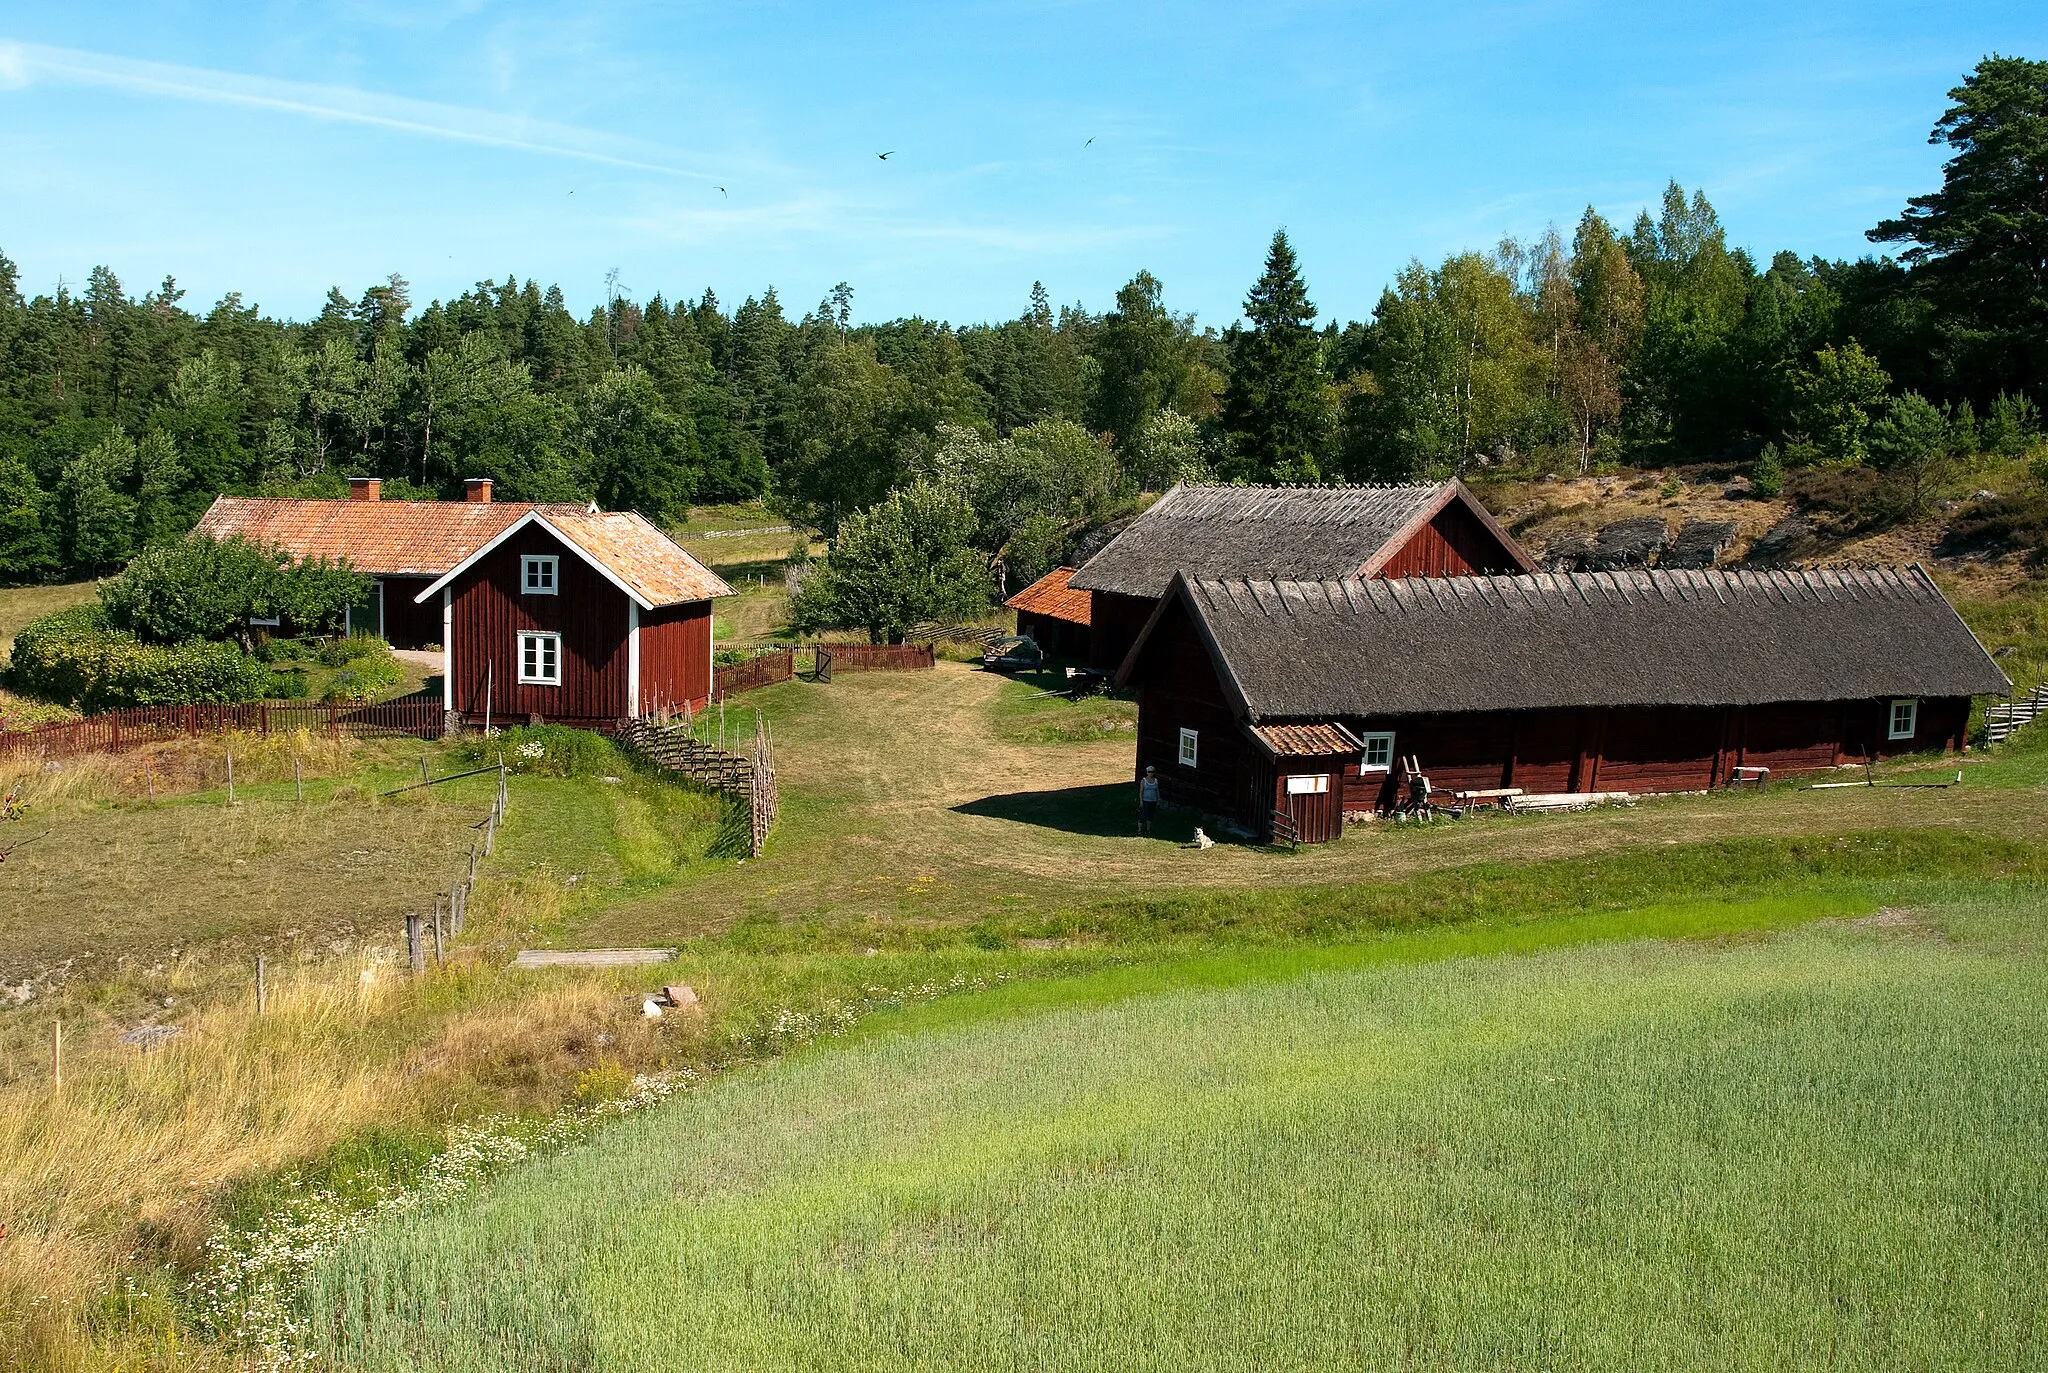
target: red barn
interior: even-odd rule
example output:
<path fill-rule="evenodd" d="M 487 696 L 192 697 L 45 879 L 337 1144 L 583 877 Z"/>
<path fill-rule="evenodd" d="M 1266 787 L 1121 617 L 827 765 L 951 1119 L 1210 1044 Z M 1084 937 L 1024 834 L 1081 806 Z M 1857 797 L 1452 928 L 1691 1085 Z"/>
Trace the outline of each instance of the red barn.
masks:
<path fill-rule="evenodd" d="M 1275 812 L 1289 816 L 1305 840 L 1337 838 L 1345 813 L 1384 809 L 1394 802 L 1400 759 L 1413 757 L 1438 789 L 1521 788 L 1526 794 L 1705 790 L 1728 784 L 1738 767 L 1769 767 L 1775 776 L 1908 752 L 1961 748 L 1972 696 L 2010 692 L 2010 684 L 1921 567 L 1753 571 L 1656 571 L 1380 580 L 1302 581 L 1177 577 L 1117 673 L 1140 696 L 1136 770 L 1158 766 L 1165 797 L 1269 834 Z"/>
<path fill-rule="evenodd" d="M 1436 484 L 1340 487 L 1175 486 L 1072 574 L 1067 586 L 1091 594 L 1090 662 L 1111 670 L 1120 663 L 1178 571 L 1198 577 L 1337 579 L 1533 572 L 1537 566 L 1461 481 Z"/>
<path fill-rule="evenodd" d="M 553 506 L 533 508 L 418 594 L 417 602 L 440 610 L 445 657 L 444 706 L 466 720 L 491 716 L 599 724 L 670 708 L 700 708 L 711 699 L 714 669 L 712 600 L 732 589 L 640 515 Z"/>

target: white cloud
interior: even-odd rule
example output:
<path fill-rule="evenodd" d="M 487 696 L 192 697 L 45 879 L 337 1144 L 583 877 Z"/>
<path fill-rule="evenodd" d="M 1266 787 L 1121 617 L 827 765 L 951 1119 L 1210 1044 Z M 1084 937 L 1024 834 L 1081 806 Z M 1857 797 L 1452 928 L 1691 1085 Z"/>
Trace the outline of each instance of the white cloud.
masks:
<path fill-rule="evenodd" d="M 685 164 L 696 160 L 686 154 L 587 129 L 498 112 L 418 100 L 346 87 L 281 80 L 33 44 L 0 43 L 0 87 L 22 88 L 37 79 L 100 86 L 171 99 L 261 109 L 672 176 L 716 180 L 714 173 Z"/>

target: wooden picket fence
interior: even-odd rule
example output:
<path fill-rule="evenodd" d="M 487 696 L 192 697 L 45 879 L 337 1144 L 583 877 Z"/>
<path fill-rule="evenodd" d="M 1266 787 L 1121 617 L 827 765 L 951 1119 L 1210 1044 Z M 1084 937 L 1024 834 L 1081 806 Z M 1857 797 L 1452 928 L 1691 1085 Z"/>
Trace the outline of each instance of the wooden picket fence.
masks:
<path fill-rule="evenodd" d="M 752 658 L 714 669 L 713 700 L 723 699 L 738 693 L 790 680 L 796 676 L 794 646 L 764 650 Z"/>
<path fill-rule="evenodd" d="M 237 732 L 263 735 L 306 731 L 337 739 L 343 736 L 440 738 L 445 717 L 439 696 L 414 695 L 390 701 L 357 705 L 337 702 L 267 702 L 148 707 L 106 713 L 75 721 L 0 732 L 0 757 L 37 756 L 55 759 L 100 752 L 117 752 L 174 739 Z"/>
<path fill-rule="evenodd" d="M 893 670 L 932 669 L 936 663 L 932 644 L 868 645 L 864 644 L 832 643 L 818 645 L 819 652 L 828 653 L 832 671 Z"/>

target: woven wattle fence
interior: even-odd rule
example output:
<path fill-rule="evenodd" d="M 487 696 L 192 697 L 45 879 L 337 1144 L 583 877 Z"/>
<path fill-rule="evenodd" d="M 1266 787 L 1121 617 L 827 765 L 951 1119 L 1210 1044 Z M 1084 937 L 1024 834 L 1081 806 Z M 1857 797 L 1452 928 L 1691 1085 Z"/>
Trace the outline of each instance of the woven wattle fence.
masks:
<path fill-rule="evenodd" d="M 115 752 L 176 739 L 234 732 L 264 735 L 305 731 L 330 737 L 409 737 L 432 739 L 441 737 L 444 717 L 440 698 L 415 695 L 391 701 L 364 704 L 296 702 L 267 702 L 146 707 L 95 715 L 81 720 L 0 733 L 0 757 L 36 756 L 55 759 L 99 752 Z"/>

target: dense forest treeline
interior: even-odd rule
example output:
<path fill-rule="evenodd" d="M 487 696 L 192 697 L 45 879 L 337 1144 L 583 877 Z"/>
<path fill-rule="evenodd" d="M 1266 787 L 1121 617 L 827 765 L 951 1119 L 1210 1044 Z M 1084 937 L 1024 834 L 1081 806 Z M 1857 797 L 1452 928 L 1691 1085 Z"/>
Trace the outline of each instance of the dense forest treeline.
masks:
<path fill-rule="evenodd" d="M 558 289 L 508 277 L 418 309 L 399 276 L 349 297 L 336 288 L 312 320 L 272 319 L 234 294 L 198 312 L 171 279 L 137 297 L 104 266 L 74 289 L 24 299 L 15 266 L 0 256 L 0 581 L 103 571 L 189 526 L 216 493 L 339 494 L 347 474 L 382 475 L 388 496 L 453 494 L 464 476 L 492 476 L 508 499 L 585 499 L 671 521 L 689 504 L 767 496 L 793 517 L 827 531 L 912 481 L 959 482 L 994 552 L 1022 576 L 1058 555 L 1061 535 L 1119 492 L 1207 474 L 1221 479 L 1386 481 L 1469 472 L 1721 459 L 1758 464 L 1763 477 L 1805 464 L 1932 466 L 1957 453 L 2024 444 L 2048 386 L 2048 63 L 1990 57 L 1959 86 L 1932 137 L 1950 150 L 1942 185 L 1869 233 L 1901 255 L 1836 262 L 1780 251 L 1766 264 L 1733 247 L 1707 195 L 1675 185 L 1624 230 L 1589 208 L 1571 230 L 1404 269 L 1366 321 L 1320 322 L 1290 243 L 1277 234 L 1240 323 L 1220 332 L 1169 308 L 1161 282 L 1141 271 L 1103 312 L 1053 306 L 1040 286 L 1017 319 L 962 327 L 918 318 L 855 326 L 847 286 L 794 318 L 772 289 L 729 310 L 715 296 L 613 300 L 578 319 Z"/>

